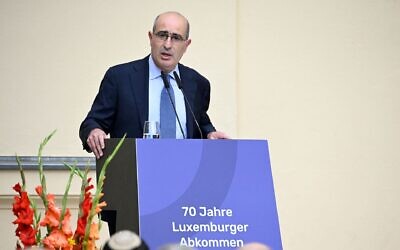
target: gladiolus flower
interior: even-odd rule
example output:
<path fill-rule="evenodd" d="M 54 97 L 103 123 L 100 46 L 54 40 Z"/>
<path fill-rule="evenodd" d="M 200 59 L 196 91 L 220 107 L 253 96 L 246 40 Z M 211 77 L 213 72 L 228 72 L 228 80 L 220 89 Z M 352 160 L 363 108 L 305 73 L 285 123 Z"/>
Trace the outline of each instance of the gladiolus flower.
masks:
<path fill-rule="evenodd" d="M 97 204 L 96 209 L 96 214 L 99 214 L 102 210 L 103 207 L 107 206 L 107 203 L 104 201 L 100 202 L 102 203 Z"/>
<path fill-rule="evenodd" d="M 92 178 L 87 178 L 89 167 L 83 172 L 76 167 L 65 163 L 70 169 L 70 174 L 62 200 L 62 204 L 61 208 L 57 207 L 55 203 L 55 195 L 47 193 L 46 182 L 41 157 L 43 148 L 56 131 L 47 136 L 40 145 L 38 154 L 40 185 L 36 186 L 35 190 L 43 202 L 46 214 L 42 217 L 34 201 L 30 199 L 28 194 L 25 190 L 26 185 L 24 172 L 19 157 L 16 155 L 16 160 L 19 166 L 22 182 L 22 186 L 19 182 L 12 188 L 20 195 L 15 195 L 12 210 L 16 218 L 13 222 L 16 226 L 15 235 L 20 238 L 16 243 L 16 249 L 20 250 L 41 245 L 47 249 L 68 250 L 96 250 L 95 241 L 99 239 L 99 224 L 92 222 L 96 215 L 101 212 L 106 202 L 98 202 L 103 195 L 102 192 L 104 181 L 106 168 L 108 164 L 104 164 L 101 170 L 96 192 L 92 195 L 91 191 L 95 186 L 90 184 Z M 71 211 L 67 208 L 68 198 L 68 193 L 70 189 L 74 175 L 78 175 L 82 181 L 78 219 L 75 234 L 72 232 L 70 224 L 71 216 Z M 107 159 L 107 162 L 112 159 L 121 146 L 125 136 Z M 47 235 L 42 239 L 41 227 L 47 227 Z"/>
<path fill-rule="evenodd" d="M 42 195 L 43 190 L 42 185 L 41 187 L 40 185 L 35 188 L 36 193 L 40 196 Z"/>
<path fill-rule="evenodd" d="M 99 227 L 97 223 L 92 223 L 90 227 L 90 230 L 88 242 L 88 250 L 94 250 L 96 249 L 95 242 L 97 240 L 100 238 L 98 229 Z"/>
<path fill-rule="evenodd" d="M 16 234 L 24 245 L 25 247 L 35 245 L 36 243 L 35 235 L 37 231 L 31 226 L 31 225 L 19 224 L 16 230 Z"/>
<path fill-rule="evenodd" d="M 30 207 L 30 203 L 27 192 L 23 191 L 19 183 L 18 183 L 12 188 L 20 194 L 14 197 L 13 210 L 14 215 L 18 218 L 12 223 L 18 225 L 15 232 L 16 234 L 24 245 L 25 246 L 33 246 L 36 242 L 35 235 L 37 231 L 32 226 L 33 222 L 34 210 Z"/>
<path fill-rule="evenodd" d="M 22 190 L 20 183 L 16 183 L 18 184 L 15 184 L 13 188 L 16 192 L 20 193 Z"/>
<path fill-rule="evenodd" d="M 87 222 L 88 217 L 92 206 L 92 199 L 90 190 L 95 187 L 92 185 L 90 185 L 85 188 L 85 195 L 84 199 L 80 205 L 81 212 L 81 216 L 78 219 L 77 224 L 77 228 L 75 232 L 75 237 L 73 238 L 77 239 L 83 237 L 85 234 L 85 230 Z M 88 184 L 91 180 L 91 178 L 88 178 Z"/>
<path fill-rule="evenodd" d="M 50 235 L 43 239 L 43 242 L 44 246 L 50 249 L 60 249 L 67 250 L 72 249 L 72 245 L 70 245 L 69 237 L 61 230 L 57 229 L 55 229 L 51 231 Z"/>
<path fill-rule="evenodd" d="M 66 209 L 64 217 L 61 223 L 61 230 L 60 227 L 60 222 L 61 210 L 57 207 L 56 207 L 54 199 L 54 195 L 48 193 L 47 197 L 48 203 L 48 209 L 46 212 L 45 217 L 40 223 L 41 226 L 48 226 L 51 230 L 50 234 L 43 240 L 43 244 L 47 247 L 53 249 L 60 249 L 58 248 L 67 249 L 72 249 L 72 247 L 69 243 L 68 239 L 70 239 L 72 235 L 72 231 L 70 226 L 70 222 L 71 214 L 69 209 Z"/>
<path fill-rule="evenodd" d="M 55 205 L 55 198 L 53 194 L 49 194 L 47 195 L 48 205 L 48 209 L 46 212 L 45 217 L 40 223 L 41 226 L 48 226 L 51 228 L 57 228 L 59 225 L 59 221 L 61 213 L 60 209 Z"/>

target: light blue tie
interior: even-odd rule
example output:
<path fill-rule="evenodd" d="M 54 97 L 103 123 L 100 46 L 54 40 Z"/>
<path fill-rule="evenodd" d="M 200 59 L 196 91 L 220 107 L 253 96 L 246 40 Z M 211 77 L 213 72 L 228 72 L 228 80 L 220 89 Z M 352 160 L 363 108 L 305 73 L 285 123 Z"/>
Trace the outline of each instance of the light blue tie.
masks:
<path fill-rule="evenodd" d="M 161 131 L 160 137 L 163 138 L 176 138 L 176 119 L 174 109 L 172 105 L 175 105 L 175 98 L 173 89 L 171 85 L 169 84 L 170 87 L 169 90 L 171 96 L 171 100 L 165 87 L 163 88 L 161 93 L 160 110 L 160 133 Z M 170 82 L 170 77 L 171 76 L 167 75 L 168 82 Z M 172 99 L 172 104 L 171 102 Z"/>

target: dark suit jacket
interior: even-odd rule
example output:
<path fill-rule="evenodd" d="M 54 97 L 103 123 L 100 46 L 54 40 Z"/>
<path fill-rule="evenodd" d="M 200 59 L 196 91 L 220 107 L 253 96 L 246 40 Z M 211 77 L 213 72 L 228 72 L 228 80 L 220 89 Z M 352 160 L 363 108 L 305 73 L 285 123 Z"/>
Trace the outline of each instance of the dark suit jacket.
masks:
<path fill-rule="evenodd" d="M 95 128 L 99 128 L 103 130 L 113 138 L 120 138 L 126 133 L 128 138 L 142 138 L 144 122 L 148 119 L 149 106 L 148 102 L 149 92 L 149 66 L 148 61 L 149 55 L 143 59 L 111 67 L 106 73 L 101 83 L 99 91 L 87 116 L 80 126 L 80 135 L 84 148 L 89 151 L 86 141 L 91 130 Z M 182 88 L 191 106 L 205 138 L 209 132 L 216 131 L 207 114 L 210 98 L 210 82 L 196 71 L 181 64 L 178 65 L 183 88 Z M 197 127 L 186 102 L 187 138 L 200 138 L 200 133 Z"/>

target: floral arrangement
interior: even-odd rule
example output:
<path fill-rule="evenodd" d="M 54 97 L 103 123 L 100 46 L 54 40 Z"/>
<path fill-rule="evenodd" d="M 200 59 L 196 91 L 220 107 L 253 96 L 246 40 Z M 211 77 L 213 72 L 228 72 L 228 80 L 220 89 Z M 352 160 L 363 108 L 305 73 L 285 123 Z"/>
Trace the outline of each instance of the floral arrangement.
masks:
<path fill-rule="evenodd" d="M 53 131 L 50 135 L 46 137 L 40 145 L 38 155 L 39 176 L 40 184 L 35 189 L 36 193 L 41 199 L 44 205 L 45 214 L 43 220 L 35 202 L 30 196 L 26 190 L 26 182 L 21 162 L 17 155 L 16 158 L 20 171 L 22 182 L 22 186 L 19 182 L 12 188 L 19 194 L 14 197 L 12 211 L 17 218 L 13 223 L 17 225 L 15 232 L 19 239 L 17 242 L 17 249 L 21 249 L 34 246 L 42 246 L 48 249 L 75 250 L 89 250 L 96 249 L 95 242 L 99 237 L 99 231 L 101 226 L 100 219 L 98 223 L 94 220 L 106 204 L 106 201 L 100 202 L 100 200 L 103 195 L 102 190 L 104 182 L 106 169 L 110 162 L 117 152 L 125 139 L 124 135 L 112 153 L 106 160 L 102 168 L 99 176 L 96 190 L 93 195 L 92 193 L 94 187 L 91 183 L 92 179 L 87 177 L 89 171 L 88 167 L 83 171 L 74 166 L 64 163 L 64 165 L 70 169 L 70 174 L 62 200 L 62 205 L 60 209 L 55 203 L 55 196 L 47 191 L 46 184 L 46 180 L 43 169 L 42 156 L 42 151 L 44 147 L 56 131 Z M 73 232 L 70 225 L 71 217 L 71 213 L 69 208 L 67 208 L 68 194 L 72 180 L 76 174 L 82 180 L 76 231 Z M 43 228 L 47 229 L 47 233 L 43 238 L 40 229 Z"/>

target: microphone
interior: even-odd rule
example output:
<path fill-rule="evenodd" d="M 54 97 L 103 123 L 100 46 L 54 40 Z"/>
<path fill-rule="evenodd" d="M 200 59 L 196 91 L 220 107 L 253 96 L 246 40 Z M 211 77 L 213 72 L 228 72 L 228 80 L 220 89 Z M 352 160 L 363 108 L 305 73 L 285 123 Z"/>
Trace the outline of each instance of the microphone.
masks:
<path fill-rule="evenodd" d="M 191 114 L 194 120 L 200 134 L 200 138 L 203 139 L 203 135 L 200 127 L 198 122 L 196 118 L 189 102 L 183 90 L 183 88 L 181 80 L 179 77 L 179 76 L 175 70 L 173 73 L 179 89 L 180 89 L 184 97 L 186 103 L 189 108 Z"/>
<path fill-rule="evenodd" d="M 181 123 L 178 115 L 176 109 L 174 102 L 172 99 L 169 89 L 170 88 L 170 84 L 167 78 L 169 75 L 162 71 L 161 70 L 161 75 L 164 85 L 164 86 L 166 89 L 172 106 L 176 117 L 182 134 L 183 138 L 186 139 Z"/>

